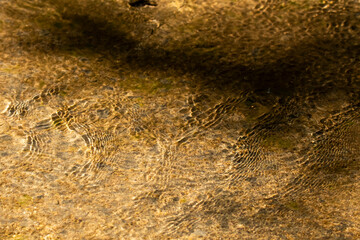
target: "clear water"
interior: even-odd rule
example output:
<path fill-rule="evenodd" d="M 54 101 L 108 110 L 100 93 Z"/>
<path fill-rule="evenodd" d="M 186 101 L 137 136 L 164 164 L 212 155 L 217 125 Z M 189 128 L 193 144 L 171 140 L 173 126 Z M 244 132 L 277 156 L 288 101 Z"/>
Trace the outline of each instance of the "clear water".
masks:
<path fill-rule="evenodd" d="M 360 153 L 358 27 L 357 2 L 297 2 L 281 1 L 256 4 L 252 2 L 214 1 L 205 6 L 196 1 L 158 1 L 158 6 L 131 7 L 124 1 L 13 1 L 1 2 L 0 100 L 2 113 L 0 117 L 0 239 L 305 239 L 355 239 L 359 237 L 359 159 Z"/>

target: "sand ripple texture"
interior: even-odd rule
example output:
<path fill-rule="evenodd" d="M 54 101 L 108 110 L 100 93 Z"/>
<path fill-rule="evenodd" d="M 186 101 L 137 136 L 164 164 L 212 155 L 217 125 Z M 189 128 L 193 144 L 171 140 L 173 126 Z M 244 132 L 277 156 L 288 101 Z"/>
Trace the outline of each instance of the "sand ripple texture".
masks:
<path fill-rule="evenodd" d="M 309 239 L 360 239 L 360 116 L 359 15 L 357 1 L 143 1 L 78 1 L 58 0 L 44 1 L 13 0 L 0 3 L 0 239 Z"/>

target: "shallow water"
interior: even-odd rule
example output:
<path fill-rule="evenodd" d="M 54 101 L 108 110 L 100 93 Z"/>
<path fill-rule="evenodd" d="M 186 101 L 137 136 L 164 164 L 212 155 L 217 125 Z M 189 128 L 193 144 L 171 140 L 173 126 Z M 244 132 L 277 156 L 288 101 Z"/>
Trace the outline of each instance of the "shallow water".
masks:
<path fill-rule="evenodd" d="M 213 2 L 207 8 L 196 1 L 158 1 L 158 6 L 129 7 L 125 1 L 75 1 L 9 1 L 1 2 L 0 27 L 2 38 L 0 56 L 0 97 L 2 113 L 0 117 L 0 207 L 0 238 L 5 239 L 321 239 L 356 239 L 360 237 L 359 180 L 360 133 L 359 116 L 359 69 L 356 3 L 281 2 L 269 2 L 259 6 L 250 1 L 245 3 Z M 321 26 L 322 19 L 327 20 L 329 10 L 333 24 Z M 277 11 L 288 14 L 280 18 Z M 300 13 L 291 15 L 295 8 Z"/>

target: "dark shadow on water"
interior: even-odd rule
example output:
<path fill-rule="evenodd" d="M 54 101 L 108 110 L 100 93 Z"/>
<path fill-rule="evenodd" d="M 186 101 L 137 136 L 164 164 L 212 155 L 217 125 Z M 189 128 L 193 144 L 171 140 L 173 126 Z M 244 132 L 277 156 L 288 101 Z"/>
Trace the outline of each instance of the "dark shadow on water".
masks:
<path fill-rule="evenodd" d="M 97 9 L 100 15 L 96 17 L 92 14 L 84 14 L 84 11 L 70 10 L 58 10 L 68 26 L 64 27 L 61 24 L 57 27 L 50 29 L 51 38 L 60 40 L 61 44 L 52 46 L 54 51 L 77 49 L 84 49 L 102 53 L 113 59 L 119 58 L 123 59 L 135 69 L 162 71 L 173 68 L 179 75 L 189 73 L 199 77 L 199 83 L 220 89 L 226 88 L 235 90 L 242 89 L 253 91 L 262 94 L 268 93 L 282 97 L 306 92 L 310 93 L 317 88 L 333 88 L 339 86 L 353 88 L 351 77 L 356 76 L 356 61 L 349 65 L 348 59 L 358 59 L 360 54 L 360 48 L 355 39 L 349 40 L 348 28 L 344 28 L 342 33 L 340 28 L 335 36 L 332 32 L 311 36 L 277 54 L 257 59 L 254 63 L 245 65 L 240 59 L 243 55 L 239 54 L 239 60 L 235 57 L 225 61 L 221 59 L 221 53 L 216 52 L 210 53 L 195 51 L 192 47 L 179 45 L 171 50 L 166 49 L 161 46 L 141 44 L 147 36 L 143 34 L 143 40 L 132 36 L 126 30 L 126 24 L 131 29 L 136 29 L 136 21 L 141 22 L 141 19 L 147 19 L 139 12 L 132 12 L 128 10 L 116 15 L 116 19 L 112 21 L 105 14 L 109 9 Z M 337 19 L 335 15 L 332 20 L 334 26 L 338 26 L 344 17 Z M 346 14 L 350 17 L 355 13 L 340 10 L 338 16 Z M 338 69 L 334 69 L 332 65 L 334 61 L 338 61 Z M 344 73 L 349 75 L 347 82 L 344 82 Z M 227 47 L 231 50 L 236 50 L 240 46 Z M 51 52 L 51 46 L 42 50 Z M 212 45 L 212 42 L 205 42 L 204 45 Z M 134 24 L 130 18 L 136 19 Z M 31 38 L 24 42 L 31 42 Z"/>

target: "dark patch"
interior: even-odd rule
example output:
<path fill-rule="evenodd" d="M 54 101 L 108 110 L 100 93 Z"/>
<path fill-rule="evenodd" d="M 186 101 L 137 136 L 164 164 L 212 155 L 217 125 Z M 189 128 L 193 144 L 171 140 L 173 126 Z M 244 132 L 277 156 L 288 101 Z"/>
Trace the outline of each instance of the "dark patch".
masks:
<path fill-rule="evenodd" d="M 14 138 L 10 135 L 3 135 L 1 136 L 0 137 L 0 141 L 12 141 L 13 139 Z"/>
<path fill-rule="evenodd" d="M 143 7 L 147 5 L 152 6 L 157 6 L 157 3 L 155 1 L 151 0 L 131 0 L 129 3 L 130 6 L 133 7 Z"/>

